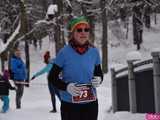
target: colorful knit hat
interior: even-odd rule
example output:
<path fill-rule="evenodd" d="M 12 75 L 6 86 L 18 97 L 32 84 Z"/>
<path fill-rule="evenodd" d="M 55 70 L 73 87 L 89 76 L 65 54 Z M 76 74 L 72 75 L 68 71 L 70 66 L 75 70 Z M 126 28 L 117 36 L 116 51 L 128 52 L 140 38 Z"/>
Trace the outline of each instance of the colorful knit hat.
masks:
<path fill-rule="evenodd" d="M 81 24 L 85 24 L 89 27 L 90 27 L 89 23 L 86 17 L 82 16 L 80 17 L 74 18 L 69 22 L 68 27 L 69 31 L 72 32 L 73 32 L 73 31 L 77 25 Z"/>

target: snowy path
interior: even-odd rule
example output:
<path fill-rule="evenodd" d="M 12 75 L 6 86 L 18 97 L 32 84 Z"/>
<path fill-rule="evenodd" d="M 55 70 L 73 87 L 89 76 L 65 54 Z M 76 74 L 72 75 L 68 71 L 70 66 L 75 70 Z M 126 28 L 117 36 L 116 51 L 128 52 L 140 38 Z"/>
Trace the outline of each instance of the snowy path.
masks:
<path fill-rule="evenodd" d="M 14 101 L 15 97 L 15 92 L 13 91 L 10 92 L 11 103 L 10 104 L 11 107 L 8 113 L 4 114 L 0 113 L 0 120 L 60 120 L 60 109 L 59 111 L 60 104 L 57 98 L 57 106 L 58 112 L 56 113 L 49 113 L 49 110 L 51 110 L 51 104 L 49 94 L 47 87 L 46 81 L 45 79 L 45 75 L 43 76 L 38 78 L 34 81 L 32 83 L 30 87 L 29 88 L 25 88 L 25 91 L 23 99 L 22 109 L 17 109 L 16 110 Z M 115 114 L 111 113 L 107 113 L 107 111 L 111 104 L 111 93 L 109 76 L 105 76 L 106 79 L 100 88 L 98 88 L 99 108 L 99 119 L 97 120 L 144 120 L 144 114 L 131 114 L 127 112 L 120 112 Z M 0 101 L 0 105 L 2 104 Z M 43 80 L 44 78 L 44 82 Z"/>

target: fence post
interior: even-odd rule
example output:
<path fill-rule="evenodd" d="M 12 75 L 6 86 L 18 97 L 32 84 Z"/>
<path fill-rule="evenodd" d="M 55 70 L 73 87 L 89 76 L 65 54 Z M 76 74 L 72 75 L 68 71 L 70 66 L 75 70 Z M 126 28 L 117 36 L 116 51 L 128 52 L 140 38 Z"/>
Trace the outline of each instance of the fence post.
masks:
<path fill-rule="evenodd" d="M 115 69 L 113 68 L 111 68 L 111 78 L 112 92 L 112 106 L 113 112 L 116 112 L 117 110 L 117 86 L 116 83 L 117 85 L 116 80 L 116 76 Z"/>
<path fill-rule="evenodd" d="M 160 52 L 152 52 L 151 54 L 153 58 L 153 76 L 154 88 L 154 92 L 155 106 L 155 111 L 156 113 L 160 113 L 160 59 L 159 55 L 160 57 Z"/>
<path fill-rule="evenodd" d="M 129 96 L 130 110 L 132 113 L 136 113 L 137 111 L 136 96 L 136 90 L 135 81 L 134 70 L 133 61 L 131 60 L 129 60 L 127 61 L 128 65 L 128 78 L 129 92 Z"/>

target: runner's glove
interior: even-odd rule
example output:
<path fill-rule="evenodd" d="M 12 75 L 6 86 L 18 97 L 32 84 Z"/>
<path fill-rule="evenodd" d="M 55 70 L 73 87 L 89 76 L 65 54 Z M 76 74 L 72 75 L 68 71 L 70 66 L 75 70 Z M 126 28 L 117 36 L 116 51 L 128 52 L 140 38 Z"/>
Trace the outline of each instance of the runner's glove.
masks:
<path fill-rule="evenodd" d="M 99 87 L 101 83 L 102 82 L 101 77 L 97 76 L 95 76 L 91 81 L 92 86 L 95 87 Z"/>
<path fill-rule="evenodd" d="M 76 86 L 76 83 L 69 83 L 67 86 L 67 92 L 71 94 L 73 96 L 79 96 L 81 93 L 81 87 Z"/>
<path fill-rule="evenodd" d="M 31 79 L 31 80 L 35 79 L 35 77 L 34 75 Z"/>

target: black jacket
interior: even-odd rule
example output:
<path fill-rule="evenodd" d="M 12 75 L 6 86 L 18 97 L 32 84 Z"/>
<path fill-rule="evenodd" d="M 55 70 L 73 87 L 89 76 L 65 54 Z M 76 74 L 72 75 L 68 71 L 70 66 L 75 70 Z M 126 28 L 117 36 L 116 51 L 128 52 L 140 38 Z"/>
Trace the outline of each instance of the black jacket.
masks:
<path fill-rule="evenodd" d="M 14 90 L 15 88 L 11 86 L 10 82 L 7 80 L 5 80 L 0 74 L 0 96 L 5 95 L 9 95 L 9 89 Z"/>

